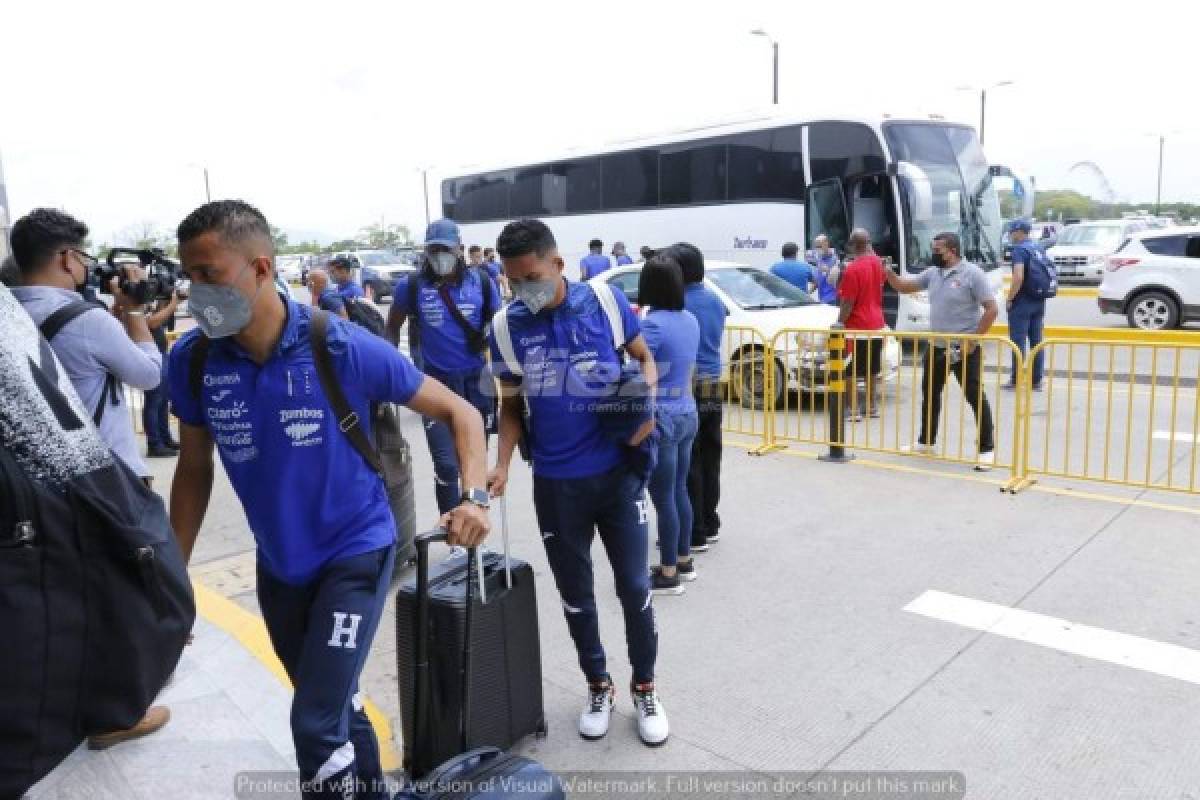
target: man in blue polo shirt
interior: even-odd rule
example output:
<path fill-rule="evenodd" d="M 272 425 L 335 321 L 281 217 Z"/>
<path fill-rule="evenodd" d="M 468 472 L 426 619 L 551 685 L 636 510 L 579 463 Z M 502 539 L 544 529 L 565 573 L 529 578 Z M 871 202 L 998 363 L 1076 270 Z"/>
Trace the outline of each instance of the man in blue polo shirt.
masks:
<path fill-rule="evenodd" d="M 342 297 L 343 301 L 364 298 L 365 294 L 361 285 L 353 278 L 355 264 L 349 257 L 339 256 L 330 260 L 328 264 L 329 273 L 335 284 L 338 294 Z"/>
<path fill-rule="evenodd" d="M 650 746 L 662 744 L 668 737 L 667 719 L 654 687 L 657 638 L 647 560 L 647 504 L 643 478 L 630 466 L 625 448 L 642 442 L 654 426 L 651 418 L 623 445 L 608 435 L 602 417 L 620 375 L 619 346 L 640 363 L 645 383 L 654 386 L 658 374 L 636 318 L 622 292 L 609 291 L 605 300 L 591 285 L 564 280 L 564 264 L 551 231 L 540 220 L 524 219 L 506 225 L 496 243 L 516 299 L 493 320 L 492 361 L 502 385 L 502 408 L 497 462 L 488 480 L 494 496 L 505 493 L 513 451 L 522 435 L 525 404 L 529 405 L 527 432 L 534 475 L 534 502 L 545 548 L 588 687 L 588 701 L 580 717 L 579 732 L 586 740 L 600 739 L 607 733 L 615 694 L 599 632 L 590 552 L 597 528 L 614 573 L 617 593 L 623 606 L 639 737 Z"/>
<path fill-rule="evenodd" d="M 820 234 L 814 238 L 814 249 L 806 253 L 806 259 L 813 270 L 814 278 L 817 285 L 818 299 L 822 304 L 839 305 L 838 291 L 837 287 L 840 268 L 840 261 L 836 251 L 831 247 L 828 235 Z"/>
<path fill-rule="evenodd" d="M 400 331 L 406 320 L 410 319 L 410 353 L 424 372 L 439 381 L 478 409 L 488 430 L 495 428 L 494 391 L 481 378 L 485 366 L 486 328 L 492 316 L 502 305 L 496 285 L 480 265 L 467 266 L 457 254 L 461 239 L 458 227 L 452 220 L 442 219 L 431 223 L 426 231 L 424 252 L 419 272 L 400 277 L 393 288 L 393 300 L 388 319 L 388 336 L 398 344 Z M 451 430 L 435 419 L 427 418 L 424 423 L 427 441 L 434 464 L 435 493 L 440 514 L 458 505 L 460 496 L 460 475 Z M 476 245 L 469 251 L 474 262 L 479 262 L 480 250 Z"/>
<path fill-rule="evenodd" d="M 1025 357 L 1031 348 L 1036 348 L 1043 341 L 1046 300 L 1035 296 L 1028 288 L 1029 273 L 1038 254 L 1033 251 L 1040 246 L 1029 239 L 1031 224 L 1028 220 L 1018 219 L 1011 222 L 1010 233 L 1012 244 L 1012 278 L 1006 301 L 1010 338 Z M 1034 391 L 1041 391 L 1044 372 L 1044 351 L 1037 354 L 1032 367 L 1032 387 Z M 1014 353 L 1011 379 L 1002 387 L 1012 391 L 1017 385 L 1018 359 Z"/>
<path fill-rule="evenodd" d="M 668 249 L 668 254 L 680 264 L 685 284 L 685 309 L 693 314 L 699 323 L 700 335 L 693 382 L 693 392 L 698 414 L 698 431 L 693 444 L 688 479 L 688 488 L 693 510 L 693 522 L 691 534 L 691 551 L 705 552 L 720 539 L 720 520 L 717 510 L 720 497 L 721 482 L 723 394 L 721 390 L 721 360 L 720 353 L 728 311 L 723 302 L 704 282 L 705 269 L 703 255 L 694 245 L 681 241 Z"/>
<path fill-rule="evenodd" d="M 312 297 L 312 306 L 337 315 L 342 318 L 347 318 L 345 303 L 340 294 L 329 286 L 329 277 L 324 270 L 317 269 L 311 271 L 308 276 L 308 284 Z"/>
<path fill-rule="evenodd" d="M 770 268 L 770 272 L 807 293 L 811 291 L 815 281 L 812 268 L 806 263 L 797 259 L 799 248 L 794 242 L 788 242 L 782 246 L 782 261 L 778 262 Z"/>
<path fill-rule="evenodd" d="M 392 569 L 396 532 L 383 481 L 352 443 L 342 424 L 353 417 L 369 428 L 373 403 L 400 403 L 452 427 L 468 488 L 462 504 L 441 518 L 452 544 L 475 546 L 488 534 L 485 443 L 480 415 L 469 404 L 420 372 L 386 341 L 346 321 L 324 316 L 331 367 L 353 413 L 338 421 L 316 368 L 309 333 L 320 312 L 273 291 L 273 244 L 268 223 L 259 210 L 239 201 L 217 201 L 198 208 L 178 228 L 182 267 L 192 281 L 189 305 L 198 325 L 171 350 L 168 392 L 181 425 L 181 451 L 171 493 L 170 517 L 184 554 L 189 557 L 205 516 L 214 478 L 214 443 L 258 544 L 258 601 L 274 648 L 296 689 L 290 718 L 304 797 L 386 797 L 377 745 L 357 685 L 381 614 Z"/>
<path fill-rule="evenodd" d="M 611 268 L 612 264 L 611 260 L 603 254 L 603 242 L 599 239 L 594 239 L 589 242 L 589 254 L 580 261 L 581 280 L 586 281 L 599 275 Z"/>

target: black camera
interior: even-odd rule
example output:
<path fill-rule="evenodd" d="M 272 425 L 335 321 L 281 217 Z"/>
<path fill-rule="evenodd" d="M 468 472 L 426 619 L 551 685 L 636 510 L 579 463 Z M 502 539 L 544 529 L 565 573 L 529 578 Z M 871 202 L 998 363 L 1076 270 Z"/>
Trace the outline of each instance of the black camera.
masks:
<path fill-rule="evenodd" d="M 100 291 L 107 291 L 112 278 L 117 278 L 120 291 L 138 304 L 145 304 L 153 301 L 170 299 L 180 282 L 182 274 L 179 264 L 167 257 L 164 251 L 158 248 L 150 249 L 114 248 L 108 254 L 106 263 L 96 266 L 93 274 Z M 124 265 L 116 262 L 121 256 L 134 256 L 147 273 L 146 279 L 135 282 L 129 280 L 125 273 Z"/>

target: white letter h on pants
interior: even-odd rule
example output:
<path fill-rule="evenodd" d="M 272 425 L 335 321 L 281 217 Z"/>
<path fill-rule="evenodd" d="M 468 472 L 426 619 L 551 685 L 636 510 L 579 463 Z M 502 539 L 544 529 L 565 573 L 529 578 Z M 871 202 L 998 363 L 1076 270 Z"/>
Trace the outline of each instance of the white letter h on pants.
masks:
<path fill-rule="evenodd" d="M 343 647 L 347 649 L 356 649 L 356 636 L 362 614 L 348 614 L 344 612 L 333 612 L 334 620 L 334 626 L 328 646 L 333 647 Z M 350 618 L 347 624 L 347 617 Z"/>

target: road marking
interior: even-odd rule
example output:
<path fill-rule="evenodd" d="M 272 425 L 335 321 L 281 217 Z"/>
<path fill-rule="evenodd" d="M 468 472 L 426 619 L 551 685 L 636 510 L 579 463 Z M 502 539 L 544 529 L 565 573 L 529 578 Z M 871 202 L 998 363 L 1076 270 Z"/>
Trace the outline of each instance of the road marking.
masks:
<path fill-rule="evenodd" d="M 1174 441 L 1190 444 L 1195 444 L 1198 439 L 1196 434 L 1178 431 L 1154 431 L 1153 438 L 1157 440 Z"/>
<path fill-rule="evenodd" d="M 913 613 L 996 635 L 1200 685 L 1200 651 L 1131 635 L 1075 623 L 1067 620 L 938 591 L 930 590 L 915 599 L 904 610 Z"/>

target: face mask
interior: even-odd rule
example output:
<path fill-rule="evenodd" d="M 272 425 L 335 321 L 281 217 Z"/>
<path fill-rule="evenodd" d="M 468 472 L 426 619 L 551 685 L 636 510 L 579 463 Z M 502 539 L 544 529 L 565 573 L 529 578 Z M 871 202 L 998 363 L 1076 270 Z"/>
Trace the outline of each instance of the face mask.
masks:
<path fill-rule="evenodd" d="M 458 260 L 456 256 L 452 253 L 445 252 L 431 253 L 428 257 L 431 268 L 435 275 L 439 277 L 445 277 L 453 273 L 457 266 Z"/>
<path fill-rule="evenodd" d="M 193 283 L 190 290 L 189 309 L 197 324 L 208 338 L 213 339 L 225 338 L 237 334 L 247 326 L 250 321 L 252 313 L 252 302 L 233 285 L 219 285 L 199 283 Z M 235 281 L 249 268 L 248 263 Z M 257 288 L 254 295 L 256 300 L 258 293 Z"/>
<path fill-rule="evenodd" d="M 546 280 L 513 282 L 512 287 L 513 292 L 526 306 L 532 313 L 537 314 L 549 304 L 554 298 L 559 282 L 559 278 L 551 278 Z"/>
<path fill-rule="evenodd" d="M 943 255 L 934 251 L 931 257 L 931 264 L 936 267 L 940 268 L 944 268 L 947 266 Z"/>

